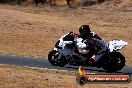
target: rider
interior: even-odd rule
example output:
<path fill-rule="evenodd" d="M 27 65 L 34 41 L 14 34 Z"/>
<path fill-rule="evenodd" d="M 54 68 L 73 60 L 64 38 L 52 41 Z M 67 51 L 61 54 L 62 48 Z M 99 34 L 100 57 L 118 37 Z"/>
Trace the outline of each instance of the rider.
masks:
<path fill-rule="evenodd" d="M 79 29 L 80 35 L 76 34 L 75 34 L 72 32 L 69 33 L 64 35 L 65 36 L 62 36 L 56 44 L 55 47 L 59 49 L 63 49 L 65 51 L 72 51 L 68 48 L 71 47 L 72 47 L 72 44 L 74 47 L 74 38 L 79 37 L 77 38 L 81 38 L 84 40 L 81 42 L 87 43 L 85 44 L 89 46 L 93 49 L 92 50 L 96 51 L 96 52 L 89 60 L 91 64 L 96 62 L 100 59 L 103 54 L 101 54 L 105 51 L 106 51 L 107 48 L 103 40 L 95 33 L 90 31 L 90 29 L 89 25 L 82 25 Z"/>
<path fill-rule="evenodd" d="M 103 54 L 107 49 L 105 42 L 95 33 L 93 32 L 91 32 L 89 25 L 83 25 L 79 28 L 80 36 L 83 40 L 82 42 L 83 42 L 90 47 L 92 47 L 92 49 L 96 50 L 96 52 L 89 60 L 90 63 L 92 64 L 98 61 L 101 57 L 102 55 L 103 57 Z"/>

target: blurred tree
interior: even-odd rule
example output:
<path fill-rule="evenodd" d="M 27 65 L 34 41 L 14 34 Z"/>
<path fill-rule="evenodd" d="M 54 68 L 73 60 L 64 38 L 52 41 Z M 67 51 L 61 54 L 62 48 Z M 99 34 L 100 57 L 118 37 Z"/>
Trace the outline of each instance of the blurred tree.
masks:
<path fill-rule="evenodd" d="M 16 0 L 16 2 L 19 6 L 20 5 L 22 1 L 20 0 Z"/>
<path fill-rule="evenodd" d="M 66 0 L 68 7 L 72 8 L 73 6 L 74 0 Z"/>
<path fill-rule="evenodd" d="M 98 3 L 102 3 L 103 2 L 107 0 L 98 0 Z"/>
<path fill-rule="evenodd" d="M 58 0 L 48 0 L 49 4 L 52 6 L 56 6 L 57 5 L 56 2 Z"/>
<path fill-rule="evenodd" d="M 42 4 L 48 3 L 48 0 L 33 0 L 33 4 L 34 2 L 35 6 L 39 6 L 37 5 Z"/>
<path fill-rule="evenodd" d="M 7 3 L 7 0 L 0 0 L 0 3 L 4 3 L 3 4 Z"/>

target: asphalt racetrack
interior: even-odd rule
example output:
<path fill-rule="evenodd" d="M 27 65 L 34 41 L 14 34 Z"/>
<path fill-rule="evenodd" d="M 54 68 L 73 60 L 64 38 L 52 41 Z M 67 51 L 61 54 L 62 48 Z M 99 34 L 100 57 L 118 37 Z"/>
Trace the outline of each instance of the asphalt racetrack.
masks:
<path fill-rule="evenodd" d="M 48 61 L 48 60 L 44 58 L 41 58 L 37 57 L 39 58 L 30 57 L 18 56 L 4 55 L 0 55 L 0 64 L 6 64 L 13 65 L 26 66 L 30 67 L 45 68 L 59 70 L 65 70 L 76 71 L 78 68 L 78 66 L 67 65 L 64 67 L 60 67 L 51 65 Z M 93 67 L 84 67 L 88 73 L 107 74 L 106 71 L 102 70 L 104 69 Z M 129 74 L 131 77 L 132 79 L 132 66 L 125 66 L 123 69 L 115 73 L 116 74 Z"/>

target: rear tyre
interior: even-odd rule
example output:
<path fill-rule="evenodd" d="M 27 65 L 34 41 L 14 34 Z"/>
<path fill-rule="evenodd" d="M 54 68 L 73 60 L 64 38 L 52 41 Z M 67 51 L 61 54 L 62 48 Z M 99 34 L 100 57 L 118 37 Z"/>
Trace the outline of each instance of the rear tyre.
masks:
<path fill-rule="evenodd" d="M 110 59 L 109 60 L 104 62 L 102 68 L 108 72 L 115 72 L 121 70 L 125 65 L 125 58 L 121 53 L 117 52 L 113 52 L 108 55 L 110 55 Z M 107 58 L 109 57 L 104 57 Z"/>
<path fill-rule="evenodd" d="M 52 65 L 56 66 L 60 66 L 61 67 L 65 66 L 68 62 L 65 56 L 59 54 L 61 53 L 57 52 L 59 51 L 53 50 L 49 52 L 48 56 L 48 60 Z"/>

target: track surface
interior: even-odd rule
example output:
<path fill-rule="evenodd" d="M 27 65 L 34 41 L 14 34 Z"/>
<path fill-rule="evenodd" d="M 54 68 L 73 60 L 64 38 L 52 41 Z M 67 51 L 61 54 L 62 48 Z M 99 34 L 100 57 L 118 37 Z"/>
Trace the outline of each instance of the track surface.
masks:
<path fill-rule="evenodd" d="M 31 67 L 46 68 L 50 69 L 63 70 L 67 70 L 67 69 L 71 71 L 75 71 L 79 68 L 77 66 L 73 66 L 67 65 L 65 67 L 61 67 L 53 66 L 49 63 L 47 59 L 43 58 L 26 57 L 20 56 L 16 56 L 4 55 L 0 55 L 0 64 L 7 64 L 14 65 L 27 66 Z M 87 72 L 91 73 L 106 74 L 106 73 L 103 69 L 99 68 L 91 67 L 86 67 L 84 68 L 88 71 Z M 132 78 L 132 66 L 125 66 L 123 69 L 115 73 L 115 74 L 119 74 L 124 73 L 122 74 L 127 74 L 131 75 Z"/>

